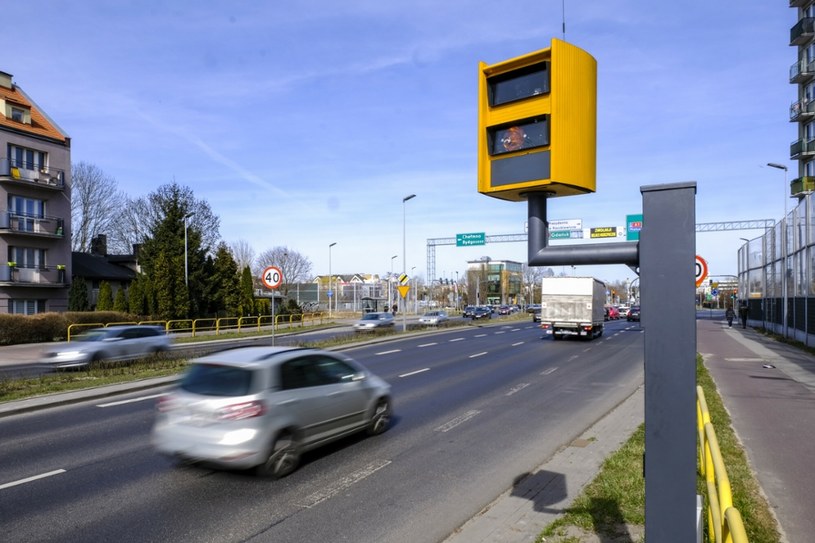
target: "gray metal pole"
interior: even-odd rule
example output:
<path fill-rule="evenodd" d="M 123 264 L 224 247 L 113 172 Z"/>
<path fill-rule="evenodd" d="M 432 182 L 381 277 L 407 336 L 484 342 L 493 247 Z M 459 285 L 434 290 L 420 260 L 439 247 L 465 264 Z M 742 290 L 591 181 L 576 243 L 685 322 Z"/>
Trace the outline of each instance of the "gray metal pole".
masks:
<path fill-rule="evenodd" d="M 643 227 L 640 239 L 640 252 L 642 325 L 645 329 L 644 339 L 645 395 L 645 492 L 646 540 L 664 543 L 686 543 L 696 540 L 696 375 L 695 276 L 693 263 L 695 259 L 695 183 L 689 183 L 640 187 L 643 198 Z"/>

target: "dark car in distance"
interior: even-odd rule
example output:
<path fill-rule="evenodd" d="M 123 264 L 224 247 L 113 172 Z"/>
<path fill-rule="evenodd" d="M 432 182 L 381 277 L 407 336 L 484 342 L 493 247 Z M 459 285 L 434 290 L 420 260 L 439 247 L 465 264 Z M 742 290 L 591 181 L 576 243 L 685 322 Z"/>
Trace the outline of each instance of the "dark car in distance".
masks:
<path fill-rule="evenodd" d="M 492 315 L 492 311 L 489 307 L 479 306 L 474 308 L 471 317 L 472 320 L 477 320 L 485 318 L 490 320 Z"/>
<path fill-rule="evenodd" d="M 626 317 L 628 321 L 640 321 L 640 305 L 634 305 L 629 309 Z"/>

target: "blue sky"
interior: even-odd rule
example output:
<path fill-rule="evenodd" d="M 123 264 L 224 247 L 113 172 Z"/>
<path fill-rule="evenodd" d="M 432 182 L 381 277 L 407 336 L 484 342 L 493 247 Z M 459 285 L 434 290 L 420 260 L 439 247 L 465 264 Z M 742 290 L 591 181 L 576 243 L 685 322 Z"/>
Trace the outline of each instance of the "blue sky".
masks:
<path fill-rule="evenodd" d="M 1 67 L 72 137 L 72 160 L 91 162 L 116 179 L 121 190 L 136 198 L 174 180 L 193 189 L 219 216 L 224 241 L 247 240 L 257 252 L 284 245 L 310 258 L 314 273 L 327 274 L 330 242 L 333 273 L 384 272 L 402 270 L 402 197 L 417 194 L 406 206 L 406 270 L 426 277 L 427 240 L 475 231 L 491 235 L 524 233 L 527 205 L 486 197 L 476 191 L 477 62 L 490 64 L 550 46 L 551 37 L 561 38 L 561 0 L 384 2 L 380 0 L 242 1 L 26 1 L 4 5 L 4 61 Z M 696 223 L 782 218 L 785 192 L 783 172 L 765 166 L 768 161 L 789 165 L 792 180 L 798 167 L 789 160 L 789 143 L 797 137 L 788 110 L 797 93 L 787 78 L 797 52 L 787 44 L 796 13 L 784 3 L 753 0 L 736 3 L 566 0 L 566 40 L 590 52 L 598 61 L 597 193 L 553 200 L 549 205 L 549 219 L 582 219 L 584 227 L 624 226 L 626 214 L 642 212 L 640 186 L 697 181 Z M 480 257 L 526 261 L 526 243 L 500 243 L 471 248 L 437 247 L 435 275 L 450 277 Z M 739 237 L 755 238 L 760 230 L 697 234 L 697 248 L 715 275 L 735 274 Z M 626 266 L 578 267 L 577 272 L 615 281 L 635 276 Z"/>

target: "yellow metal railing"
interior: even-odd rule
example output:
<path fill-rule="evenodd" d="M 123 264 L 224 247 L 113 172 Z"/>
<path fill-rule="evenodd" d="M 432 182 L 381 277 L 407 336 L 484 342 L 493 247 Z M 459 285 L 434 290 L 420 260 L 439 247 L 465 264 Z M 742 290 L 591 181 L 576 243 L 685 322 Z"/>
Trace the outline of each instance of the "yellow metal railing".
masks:
<path fill-rule="evenodd" d="M 312 313 L 266 316 L 232 317 L 172 320 L 166 321 L 115 322 L 107 323 L 90 323 L 72 324 L 68 326 L 67 335 L 67 341 L 71 341 L 77 330 L 127 324 L 134 324 L 145 325 L 149 324 L 163 326 L 167 334 L 189 333 L 193 337 L 204 332 L 214 332 L 215 336 L 227 331 L 246 332 L 254 331 L 261 332 L 264 327 L 273 327 L 276 331 L 284 323 L 290 328 L 296 325 L 303 327 L 308 323 L 312 325 L 322 324 L 327 317 L 324 313 Z"/>
<path fill-rule="evenodd" d="M 704 477 L 707 489 L 707 523 L 709 540 L 716 543 L 748 543 L 748 541 L 740 513 L 733 505 L 731 488 L 729 479 L 719 447 L 715 432 L 702 388 L 697 385 L 697 426 L 699 441 L 699 458 L 700 474 Z"/>

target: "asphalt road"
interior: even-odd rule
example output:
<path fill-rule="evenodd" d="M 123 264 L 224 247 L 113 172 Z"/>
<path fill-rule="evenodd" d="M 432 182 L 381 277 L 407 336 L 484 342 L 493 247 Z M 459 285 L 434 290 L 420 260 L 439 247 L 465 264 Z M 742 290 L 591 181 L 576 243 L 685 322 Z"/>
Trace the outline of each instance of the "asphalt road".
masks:
<path fill-rule="evenodd" d="M 642 335 L 638 323 L 609 322 L 604 336 L 591 342 L 541 340 L 539 328 L 525 321 L 462 329 L 357 348 L 345 351 L 393 384 L 396 415 L 392 429 L 377 438 L 352 438 L 309 454 L 298 471 L 282 481 L 262 480 L 246 474 L 176 466 L 152 452 L 148 440 L 157 390 L 61 407 L 0 419 L 0 531 L 6 541 L 268 541 L 439 542 L 513 484 L 515 479 L 531 471 L 633 392 L 642 382 Z"/>

